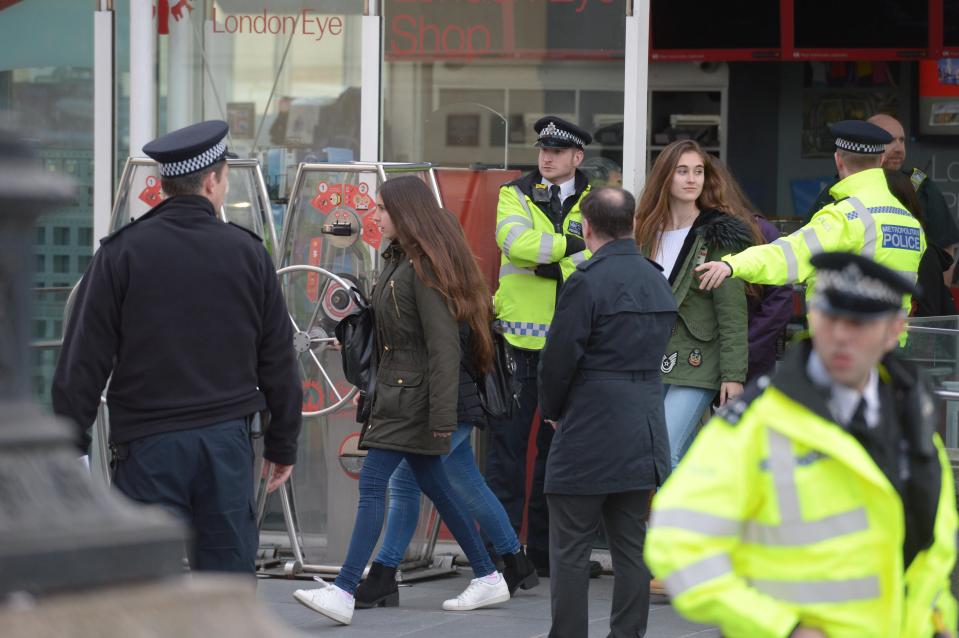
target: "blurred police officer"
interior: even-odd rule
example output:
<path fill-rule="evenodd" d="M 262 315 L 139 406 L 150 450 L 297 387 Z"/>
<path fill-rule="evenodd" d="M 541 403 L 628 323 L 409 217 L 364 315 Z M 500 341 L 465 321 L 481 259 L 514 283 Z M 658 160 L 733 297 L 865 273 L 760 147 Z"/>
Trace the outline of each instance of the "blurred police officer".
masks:
<path fill-rule="evenodd" d="M 496 242 L 502 253 L 495 307 L 499 327 L 508 343 L 516 350 L 517 368 L 515 374 L 522 386 L 519 403 L 509 421 L 491 423 L 486 475 L 490 488 L 503 504 L 518 534 L 522 525 L 525 494 L 527 445 L 537 402 L 536 370 L 562 283 L 589 256 L 583 237 L 580 203 L 589 190 L 589 177 L 578 169 L 584 158 L 584 147 L 592 141 L 591 134 L 575 125 L 555 116 L 545 116 L 534 124 L 539 150 L 537 169 L 500 188 L 497 212 Z M 541 424 L 536 438 L 537 452 L 529 504 L 527 550 L 540 575 L 548 575 L 548 513 L 543 491 L 546 461 L 553 430 Z"/>
<path fill-rule="evenodd" d="M 114 485 L 133 500 L 165 506 L 192 524 L 195 533 L 190 559 L 192 569 L 253 573 L 258 536 L 253 508 L 254 484 L 250 423 L 253 414 L 268 408 L 271 419 L 265 438 L 265 475 L 273 471 L 268 489 L 276 489 L 292 473 L 301 421 L 301 389 L 293 353 L 291 325 L 272 262 L 259 236 L 217 218 L 227 190 L 228 175 L 225 121 L 208 121 L 174 131 L 144 146 L 143 151 L 158 162 L 162 188 L 168 198 L 141 217 L 103 240 L 78 288 L 53 383 L 53 411 L 77 422 L 85 449 L 104 386 L 110 376 L 107 400 L 116 466 Z"/>
<path fill-rule="evenodd" d="M 952 470 L 938 434 L 931 394 L 913 367 L 892 353 L 905 322 L 900 299 L 915 289 L 910 281 L 867 258 L 847 253 L 823 253 L 811 259 L 819 275 L 810 313 L 812 339 L 792 348 L 775 376 L 761 378 L 707 425 L 655 500 L 645 556 L 653 572 L 664 580 L 677 610 L 691 620 L 718 625 L 725 637 L 785 636 L 823 638 L 949 636 L 956 626 L 956 602 L 950 591 L 950 576 L 956 555 L 957 516 Z"/>
<path fill-rule="evenodd" d="M 593 191 L 583 202 L 583 233 L 592 258 L 578 267 L 565 283 L 539 364 L 541 414 L 556 427 L 547 464 L 545 488 L 549 507 L 552 624 L 549 636 L 578 638 L 588 635 L 588 587 L 590 550 L 601 518 L 604 522 L 615 577 L 609 635 L 615 638 L 634 638 L 645 634 L 648 616 L 650 578 L 642 558 L 649 494 L 664 481 L 670 470 L 669 447 L 663 404 L 663 389 L 659 368 L 675 322 L 676 305 L 670 286 L 658 268 L 640 254 L 633 236 L 635 199 L 623 189 L 605 187 Z"/>
<path fill-rule="evenodd" d="M 926 247 L 926 240 L 920 224 L 890 191 L 881 164 L 886 145 L 893 140 L 888 132 L 865 121 L 847 120 L 829 126 L 835 138 L 835 160 L 840 179 L 829 191 L 835 201 L 817 212 L 808 224 L 788 236 L 697 267 L 701 277 L 700 287 L 706 291 L 714 288 L 731 275 L 751 283 L 778 285 L 808 281 L 806 296 L 808 301 L 814 291 L 814 273 L 809 259 L 818 253 L 840 251 L 851 252 L 872 259 L 898 273 L 912 284 L 916 282 L 919 264 Z M 911 303 L 911 292 L 903 295 L 902 306 L 908 313 Z"/>

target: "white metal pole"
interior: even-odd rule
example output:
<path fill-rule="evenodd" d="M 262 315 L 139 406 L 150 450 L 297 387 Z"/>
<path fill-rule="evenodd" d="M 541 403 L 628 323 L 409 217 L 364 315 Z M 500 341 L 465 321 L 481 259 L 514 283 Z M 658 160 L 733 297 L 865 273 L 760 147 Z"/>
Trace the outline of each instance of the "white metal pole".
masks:
<path fill-rule="evenodd" d="M 381 111 L 380 107 L 381 39 L 380 31 L 381 19 L 380 15 L 374 15 L 375 11 L 370 11 L 370 15 L 363 15 L 362 21 L 361 90 L 360 155 L 359 160 L 365 162 L 375 162 L 380 160 L 380 148 L 379 139 Z"/>
<path fill-rule="evenodd" d="M 114 14 L 112 9 L 98 10 L 94 13 L 94 131 L 93 194 L 93 252 L 99 246 L 99 239 L 108 234 L 112 208 L 114 190 L 115 150 L 114 59 L 115 47 Z"/>
<path fill-rule="evenodd" d="M 153 0 L 130 0 L 130 89 L 129 150 L 130 156 L 141 156 L 143 145 L 155 138 L 157 118 L 156 110 L 157 98 L 156 64 L 157 30 L 153 14 Z"/>
<path fill-rule="evenodd" d="M 646 158 L 647 152 L 649 56 L 649 0 L 634 0 L 632 15 L 626 16 L 625 44 L 624 125 L 623 156 L 623 187 L 638 196 L 645 183 Z"/>

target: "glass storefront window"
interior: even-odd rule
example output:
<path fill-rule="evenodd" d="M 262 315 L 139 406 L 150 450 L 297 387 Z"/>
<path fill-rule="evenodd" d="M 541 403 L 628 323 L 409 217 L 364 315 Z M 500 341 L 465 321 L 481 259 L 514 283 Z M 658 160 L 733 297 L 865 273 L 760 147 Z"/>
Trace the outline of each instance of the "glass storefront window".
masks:
<path fill-rule="evenodd" d="M 241 156 L 260 160 L 268 190 L 275 206 L 274 217 L 278 227 L 298 162 L 349 161 L 359 159 L 360 103 L 360 75 L 362 48 L 361 25 L 364 0 L 197 0 L 191 3 L 193 11 L 180 13 L 180 18 L 169 20 L 169 33 L 159 35 L 159 129 L 160 133 L 206 119 L 224 119 L 230 124 L 230 147 Z"/>
<path fill-rule="evenodd" d="M 31 339 L 46 346 L 37 350 L 31 375 L 34 401 L 49 405 L 49 384 L 56 360 L 57 348 L 53 346 L 61 336 L 63 307 L 67 292 L 78 280 L 92 252 L 92 238 L 88 231 L 92 225 L 93 103 L 93 3 L 70 0 L 23 0 L 17 3 L 0 3 L 0 107 L 0 127 L 16 131 L 32 144 L 42 164 L 50 172 L 69 176 L 77 183 L 73 200 L 46 213 L 38 220 L 35 241 L 33 317 Z"/>
<path fill-rule="evenodd" d="M 383 50 L 383 154 L 386 161 L 429 161 L 437 166 L 535 168 L 537 153 L 532 125 L 543 114 L 555 114 L 575 122 L 593 133 L 597 140 L 586 149 L 587 167 L 597 167 L 597 173 L 621 179 L 623 114 L 625 3 L 618 0 L 545 0 L 534 3 L 501 2 L 496 0 L 467 0 L 439 4 L 421 0 L 385 0 L 384 5 Z"/>

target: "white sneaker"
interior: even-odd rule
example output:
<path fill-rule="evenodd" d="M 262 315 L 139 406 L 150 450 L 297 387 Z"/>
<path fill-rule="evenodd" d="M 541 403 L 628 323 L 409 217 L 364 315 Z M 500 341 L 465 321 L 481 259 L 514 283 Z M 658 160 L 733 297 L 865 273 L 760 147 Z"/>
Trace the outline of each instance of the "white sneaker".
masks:
<path fill-rule="evenodd" d="M 307 590 L 296 590 L 293 594 L 294 599 L 305 606 L 326 616 L 331 619 L 344 625 L 350 625 L 354 611 L 354 597 L 334 584 L 322 588 Z"/>
<path fill-rule="evenodd" d="M 508 601 L 510 597 L 508 585 L 500 572 L 495 572 L 487 577 L 473 579 L 468 587 L 456 598 L 447 600 L 443 603 L 442 608 L 448 611 L 468 611 Z"/>

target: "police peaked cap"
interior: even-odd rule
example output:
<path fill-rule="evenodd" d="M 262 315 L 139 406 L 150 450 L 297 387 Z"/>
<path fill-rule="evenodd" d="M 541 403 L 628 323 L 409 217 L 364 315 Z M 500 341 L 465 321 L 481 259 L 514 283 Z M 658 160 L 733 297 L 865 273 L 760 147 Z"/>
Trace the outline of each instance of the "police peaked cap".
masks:
<path fill-rule="evenodd" d="M 843 120 L 829 125 L 829 131 L 835 138 L 835 148 L 858 154 L 875 155 L 884 153 L 886 144 L 893 142 L 893 137 L 885 130 L 871 123 L 860 120 Z"/>
<path fill-rule="evenodd" d="M 533 127 L 538 136 L 535 146 L 545 148 L 582 148 L 592 142 L 592 137 L 590 133 L 578 126 L 558 117 L 549 115 L 543 117 L 536 121 Z"/>
<path fill-rule="evenodd" d="M 143 152 L 158 162 L 161 177 L 173 178 L 189 175 L 205 169 L 225 158 L 236 158 L 235 154 L 228 152 L 225 139 L 229 129 L 227 123 L 221 120 L 210 120 L 191 125 L 168 133 L 144 145 Z"/>
<path fill-rule="evenodd" d="M 856 254 L 841 252 L 826 252 L 813 256 L 810 262 L 817 270 L 812 306 L 828 314 L 846 316 L 862 320 L 876 319 L 902 309 L 903 295 L 917 293 L 916 286 L 896 272 L 868 258 Z"/>

